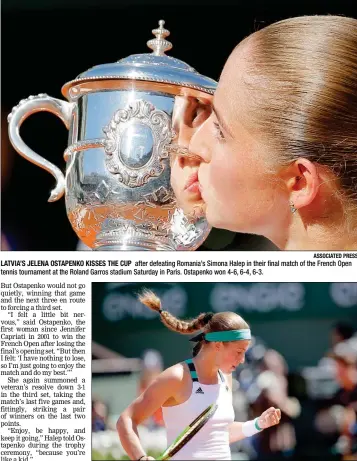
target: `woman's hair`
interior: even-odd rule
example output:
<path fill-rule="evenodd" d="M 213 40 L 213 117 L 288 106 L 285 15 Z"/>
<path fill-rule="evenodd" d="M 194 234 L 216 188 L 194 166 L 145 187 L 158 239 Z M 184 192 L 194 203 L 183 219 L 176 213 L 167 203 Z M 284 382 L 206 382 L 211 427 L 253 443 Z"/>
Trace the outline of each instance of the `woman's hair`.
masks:
<path fill-rule="evenodd" d="M 264 142 L 271 150 L 272 157 L 276 154 L 279 165 L 288 165 L 298 158 L 303 157 L 326 167 L 338 177 L 342 188 L 342 197 L 357 199 L 357 19 L 339 16 L 302 16 L 279 21 L 253 33 L 240 43 L 237 48 L 248 45 L 244 85 L 249 91 L 249 106 L 247 110 L 247 122 L 264 136 Z"/>
<path fill-rule="evenodd" d="M 183 334 L 191 334 L 202 329 L 205 332 L 211 332 L 241 329 L 248 329 L 249 327 L 245 320 L 237 314 L 233 312 L 209 313 L 202 313 L 192 320 L 180 320 L 167 311 L 162 309 L 161 301 L 159 297 L 150 290 L 145 289 L 139 296 L 139 301 L 151 309 L 160 313 L 161 319 L 165 326 L 171 330 Z M 197 343 L 193 349 L 193 356 L 197 355 L 202 346 L 206 341 L 202 340 Z"/>

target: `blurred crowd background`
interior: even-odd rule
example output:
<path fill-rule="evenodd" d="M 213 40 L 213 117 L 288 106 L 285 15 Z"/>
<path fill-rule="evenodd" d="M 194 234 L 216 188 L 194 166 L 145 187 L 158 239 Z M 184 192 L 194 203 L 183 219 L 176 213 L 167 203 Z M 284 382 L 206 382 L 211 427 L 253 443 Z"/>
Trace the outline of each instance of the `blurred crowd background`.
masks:
<path fill-rule="evenodd" d="M 87 249 L 80 246 L 67 218 L 64 199 L 51 203 L 46 202 L 55 182 L 50 174 L 17 155 L 7 140 L 7 115 L 19 101 L 29 96 L 44 93 L 62 99 L 61 87 L 81 73 L 95 65 L 116 61 L 132 54 L 150 52 L 145 43 L 152 38 L 151 30 L 157 26 L 159 18 L 165 20 L 173 47 L 169 54 L 188 63 L 201 73 L 217 80 L 228 56 L 240 40 L 253 31 L 280 19 L 303 14 L 340 14 L 357 17 L 357 2 L 340 0 L 285 2 L 257 0 L 243 1 L 235 0 L 52 0 L 2 0 L 2 35 L 7 45 L 2 47 L 1 148 L 2 152 L 1 171 L 1 242 L 3 250 L 66 250 Z M 21 129 L 22 138 L 32 149 L 65 171 L 63 153 L 67 145 L 68 134 L 60 119 L 47 113 L 36 113 L 25 121 Z M 271 243 L 260 237 L 214 229 L 199 250 L 270 250 L 275 248 Z"/>
<path fill-rule="evenodd" d="M 233 398 L 236 421 L 245 421 L 259 415 L 270 406 L 278 407 L 283 411 L 280 425 L 231 446 L 233 459 L 246 460 L 357 459 L 357 283 L 208 283 L 152 284 L 94 283 L 93 287 L 92 320 L 92 377 L 92 440 L 93 460 L 128 459 L 121 445 L 115 430 L 116 421 L 121 411 L 144 390 L 164 368 L 190 357 L 192 344 L 187 337 L 167 330 L 161 322 L 158 315 L 139 303 L 136 296 L 144 287 L 152 288 L 161 298 L 164 308 L 181 318 L 194 318 L 201 312 L 235 311 L 247 320 L 252 330 L 253 339 L 246 355 L 246 363 L 237 368 L 233 376 Z M 160 409 L 138 429 L 145 450 L 155 457 L 167 447 L 161 411 Z"/>

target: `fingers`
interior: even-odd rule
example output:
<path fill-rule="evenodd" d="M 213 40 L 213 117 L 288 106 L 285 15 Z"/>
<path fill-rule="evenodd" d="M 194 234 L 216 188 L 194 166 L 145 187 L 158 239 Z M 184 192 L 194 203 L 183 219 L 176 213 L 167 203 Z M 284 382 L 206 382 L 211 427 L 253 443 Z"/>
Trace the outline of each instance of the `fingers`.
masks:
<path fill-rule="evenodd" d="M 273 407 L 271 407 L 261 414 L 258 420 L 258 424 L 261 429 L 266 429 L 272 426 L 279 424 L 281 417 L 281 413 L 280 409 L 276 409 Z"/>
<path fill-rule="evenodd" d="M 265 421 L 266 428 L 267 427 L 268 427 L 279 424 L 281 417 L 281 413 L 280 409 L 276 409 L 273 407 L 271 407 L 262 414 L 262 416 Z"/>

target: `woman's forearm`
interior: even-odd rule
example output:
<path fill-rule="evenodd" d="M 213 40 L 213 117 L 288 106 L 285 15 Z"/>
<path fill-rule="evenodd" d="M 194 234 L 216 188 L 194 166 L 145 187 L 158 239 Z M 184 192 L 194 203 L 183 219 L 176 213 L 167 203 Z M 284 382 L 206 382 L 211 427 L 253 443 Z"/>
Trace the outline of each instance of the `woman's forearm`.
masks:
<path fill-rule="evenodd" d="M 258 417 L 253 420 L 250 420 L 243 423 L 239 422 L 233 422 L 229 427 L 229 443 L 233 443 L 242 439 L 253 436 L 270 427 L 279 424 L 281 417 L 281 410 L 271 407 L 265 411 Z"/>
<path fill-rule="evenodd" d="M 233 422 L 229 427 L 229 443 L 233 443 L 243 439 L 247 437 L 250 437 L 262 431 L 264 429 L 258 425 L 258 418 L 247 421 L 243 423 L 241 422 Z"/>
<path fill-rule="evenodd" d="M 240 440 L 244 439 L 246 437 L 243 433 L 242 430 L 243 423 L 241 422 L 233 422 L 229 427 L 229 443 L 231 444 Z"/>
<path fill-rule="evenodd" d="M 121 415 L 118 420 L 116 425 L 118 434 L 122 445 L 124 449 L 128 455 L 132 460 L 137 460 L 146 454 L 141 444 L 138 434 L 137 426 L 132 420 L 129 416 Z"/>

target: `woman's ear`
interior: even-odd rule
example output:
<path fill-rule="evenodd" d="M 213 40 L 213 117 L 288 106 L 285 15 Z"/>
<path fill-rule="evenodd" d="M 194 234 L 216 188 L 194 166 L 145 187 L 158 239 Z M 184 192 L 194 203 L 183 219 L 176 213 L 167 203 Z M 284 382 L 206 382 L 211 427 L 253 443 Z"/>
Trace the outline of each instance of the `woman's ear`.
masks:
<path fill-rule="evenodd" d="M 316 196 L 321 182 L 316 164 L 305 158 L 299 158 L 287 169 L 284 175 L 290 198 L 290 200 L 296 210 L 307 206 L 312 203 Z"/>

